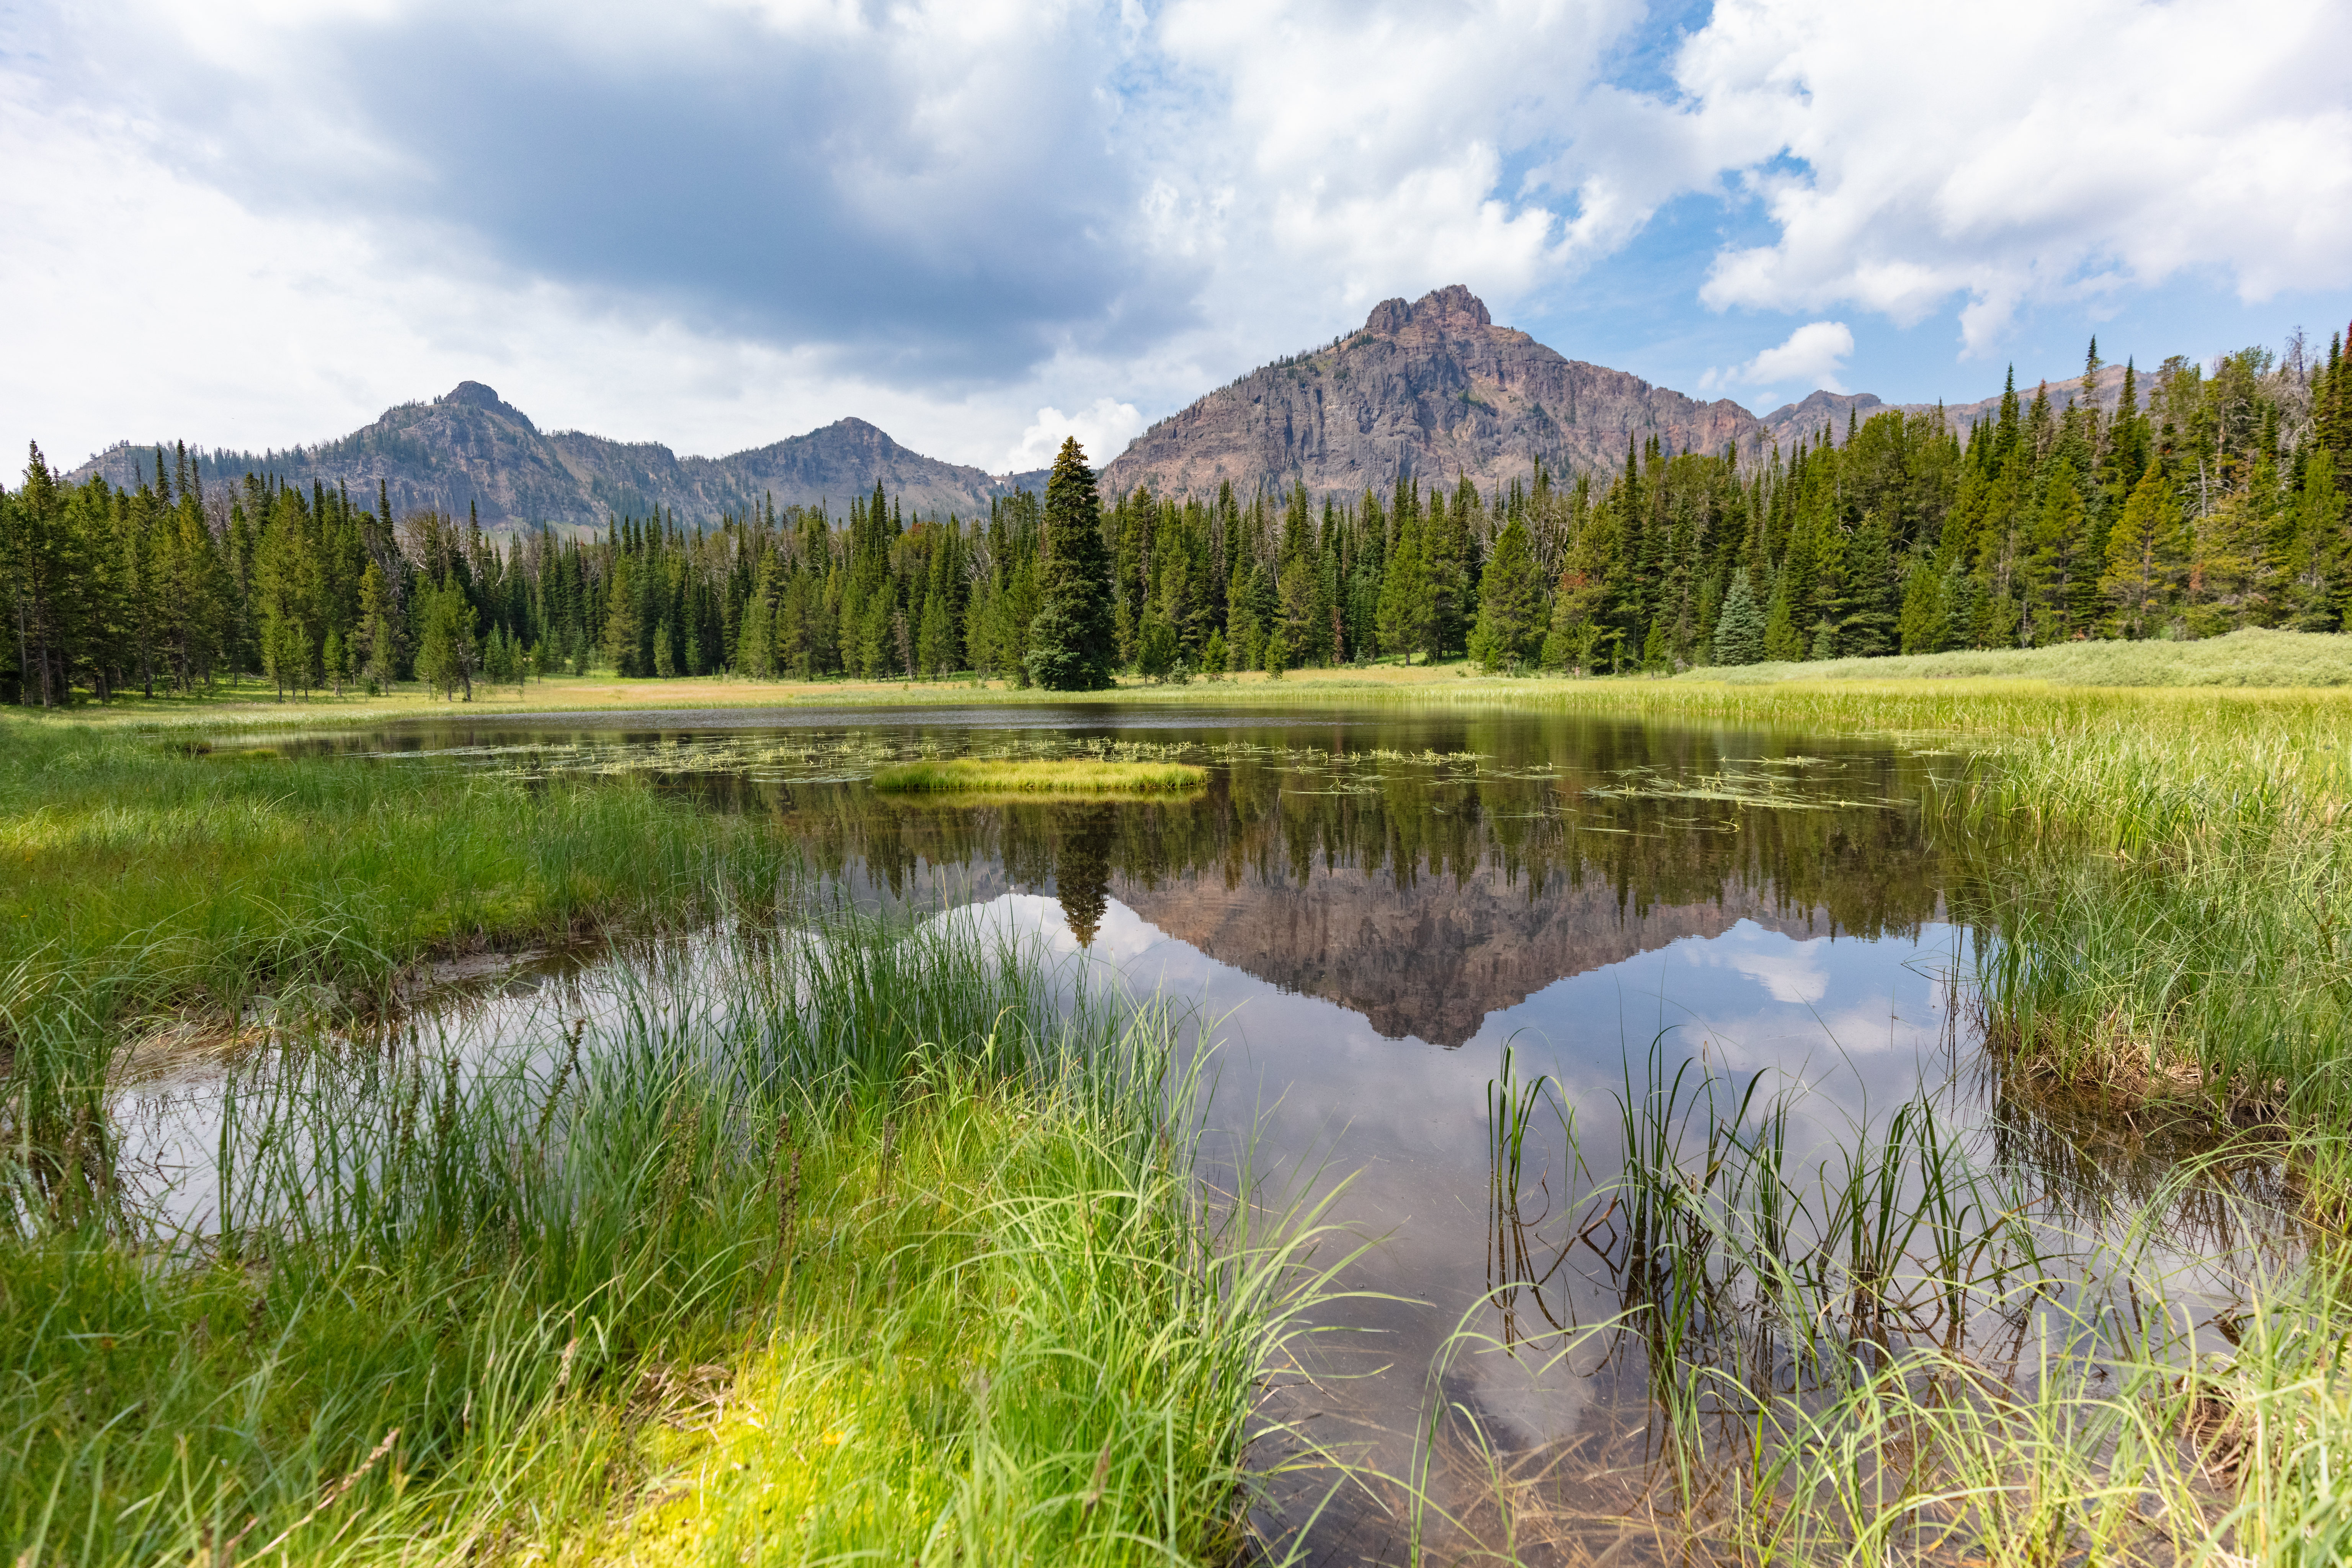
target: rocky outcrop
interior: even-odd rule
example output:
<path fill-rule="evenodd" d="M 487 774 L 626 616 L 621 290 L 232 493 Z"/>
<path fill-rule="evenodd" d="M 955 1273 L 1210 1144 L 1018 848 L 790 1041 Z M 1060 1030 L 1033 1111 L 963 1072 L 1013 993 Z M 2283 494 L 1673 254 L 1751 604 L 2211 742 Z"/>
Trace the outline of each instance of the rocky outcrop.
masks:
<path fill-rule="evenodd" d="M 1656 437 L 1671 450 L 1759 452 L 1770 437 L 1760 420 L 1727 399 L 1703 403 L 1625 373 L 1566 358 L 1521 331 L 1495 325 L 1485 304 L 1457 284 L 1410 303 L 1391 299 L 1374 308 L 1362 329 L 1328 348 L 1261 368 L 1153 426 L 1103 471 L 1106 489 L 1117 494 L 1142 486 L 1160 494 L 1209 494 L 1227 481 L 1244 494 L 1261 484 L 1302 484 L 1316 493 L 1386 489 L 1403 472 L 1446 482 L 1465 474 L 1486 489 L 1528 478 L 1538 459 L 1560 472 L 1622 465 L 1627 447 Z"/>
<path fill-rule="evenodd" d="M 467 380 L 436 400 L 395 406 L 362 430 L 314 447 L 264 453 L 210 451 L 200 456 L 202 476 L 206 484 L 236 484 L 247 471 L 272 473 L 294 483 L 348 487 L 355 497 L 371 501 L 385 484 L 396 514 L 429 508 L 461 517 L 472 507 L 489 529 L 543 523 L 557 527 L 601 527 L 614 515 L 646 515 L 659 508 L 688 524 L 741 512 L 771 500 L 778 506 L 827 502 L 839 514 L 852 495 L 869 493 L 877 481 L 914 516 L 985 515 L 990 499 L 1018 488 L 1042 488 L 1038 475 L 997 476 L 916 454 L 866 421 L 847 417 L 807 434 L 719 458 L 677 456 L 659 443 L 625 443 L 579 432 L 545 433 L 486 384 Z M 125 443 L 94 458 L 70 477 L 103 473 L 112 483 L 136 485 L 152 468 L 154 450 Z"/>

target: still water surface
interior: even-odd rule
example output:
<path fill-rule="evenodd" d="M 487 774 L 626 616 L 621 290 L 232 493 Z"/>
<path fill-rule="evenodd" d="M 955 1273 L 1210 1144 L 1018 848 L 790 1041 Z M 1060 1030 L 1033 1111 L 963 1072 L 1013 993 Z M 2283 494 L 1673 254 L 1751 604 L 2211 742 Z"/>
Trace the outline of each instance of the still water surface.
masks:
<path fill-rule="evenodd" d="M 1561 1353 L 1558 1328 L 1602 1323 L 1623 1308 L 1621 1286 L 1577 1230 L 1622 1160 L 1619 1101 L 1645 1093 L 1651 1061 L 1801 1091 L 1790 1149 L 1819 1155 L 1923 1092 L 1990 1158 L 2026 1159 L 2045 1187 L 2142 1189 L 2162 1165 L 2147 1148 L 2011 1104 L 1986 1063 L 1968 997 L 1980 907 L 1998 858 L 1944 829 L 1927 802 L 1962 759 L 1890 743 L 1530 713 L 1235 713 L 1211 705 L 1139 711 L 1054 707 L 596 715 L 419 722 L 298 742 L 369 765 L 646 776 L 717 810 L 761 814 L 784 826 L 834 890 L 867 905 L 961 906 L 1079 966 L 1108 965 L 1132 989 L 1188 1004 L 1222 1043 L 1209 1119 L 1215 1174 L 1228 1181 L 1244 1160 L 1263 1198 L 1340 1191 L 1331 1216 L 1376 1243 L 1346 1273 L 1358 1294 L 1325 1314 L 1333 1327 L 1267 1407 L 1303 1436 L 1266 1445 L 1269 1459 L 1316 1445 L 1401 1476 L 1435 1390 L 1460 1462 L 1433 1472 L 1433 1489 L 1482 1486 L 1474 1450 L 1549 1476 L 1547 1507 L 1596 1521 L 1591 1550 L 1645 1493 L 1651 1413 L 1638 1357 L 1605 1335 Z M 880 763 L 919 755 L 1077 755 L 1181 759 L 1208 766 L 1209 787 L 1180 801 L 950 804 L 879 796 L 865 782 Z M 1522 1081 L 1547 1075 L 1577 1134 L 1572 1152 L 1548 1110 L 1509 1203 L 1498 1197 L 1491 1096 L 1507 1052 Z M 1318 1556 L 1330 1562 L 1394 1558 L 1404 1531 L 1388 1500 L 1347 1488 L 1317 1522 Z M 2221 1293 L 2210 1239 L 2179 1289 L 2193 1303 Z M 1295 1523 L 1328 1488 L 1305 1472 L 1277 1489 Z M 1489 1348 L 1443 1352 L 1465 1327 Z M 532 976 L 502 1005 L 530 1013 Z"/>

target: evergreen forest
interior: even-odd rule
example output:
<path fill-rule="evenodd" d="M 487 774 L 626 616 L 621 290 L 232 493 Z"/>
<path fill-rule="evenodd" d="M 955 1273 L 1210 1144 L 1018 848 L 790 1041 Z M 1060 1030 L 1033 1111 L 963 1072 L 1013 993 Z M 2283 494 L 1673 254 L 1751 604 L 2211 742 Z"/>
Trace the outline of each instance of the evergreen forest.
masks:
<path fill-rule="evenodd" d="M 1413 474 L 1355 497 L 1286 491 L 1098 498 L 1083 453 L 1066 444 L 1046 491 L 995 500 L 983 519 L 909 520 L 880 486 L 845 510 L 772 505 L 690 526 L 671 515 L 614 518 L 599 538 L 532 531 L 502 543 L 465 520 L 258 474 L 207 489 L 185 448 L 157 449 L 137 489 L 60 480 L 35 447 L 20 489 L 0 492 L 0 699 L 33 705 L 209 689 L 257 677 L 283 697 L 417 681 L 446 697 L 551 674 L 932 679 L 963 673 L 1063 689 L 1104 685 L 1114 669 L 1155 680 L 1398 658 L 1586 673 L 2046 645 L 2080 638 L 2198 638 L 2248 626 L 2340 631 L 2352 600 L 2345 496 L 2352 479 L 2352 374 L 2340 335 L 2325 351 L 2248 349 L 2205 364 L 2173 357 L 2146 377 L 2127 367 L 2115 411 L 2095 406 L 2096 343 L 2074 401 L 2008 387 L 1994 416 L 1960 429 L 1937 414 L 1884 412 L 1757 462 L 1630 441 L 1621 469 L 1529 476 L 1494 491 Z"/>

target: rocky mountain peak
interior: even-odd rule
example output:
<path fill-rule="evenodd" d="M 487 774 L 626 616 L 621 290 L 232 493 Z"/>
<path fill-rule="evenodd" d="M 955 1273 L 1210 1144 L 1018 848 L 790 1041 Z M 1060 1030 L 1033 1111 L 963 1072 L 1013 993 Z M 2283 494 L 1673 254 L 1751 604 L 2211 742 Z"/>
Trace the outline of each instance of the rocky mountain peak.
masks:
<path fill-rule="evenodd" d="M 536 431 L 537 427 L 526 415 L 503 400 L 492 387 L 478 381 L 465 380 L 435 402 L 435 406 L 478 409 L 518 424 L 529 430 Z"/>
<path fill-rule="evenodd" d="M 1493 320 L 1486 304 L 1465 285 L 1454 284 L 1430 292 L 1410 305 L 1401 298 L 1386 300 L 1373 309 L 1367 320 L 1365 331 L 1393 336 L 1415 325 L 1429 332 L 1461 331 L 1490 327 Z"/>
<path fill-rule="evenodd" d="M 1456 283 L 1411 301 L 1391 299 L 1373 308 L 1362 331 L 1326 349 L 1263 367 L 1151 426 L 1103 471 L 1112 494 L 1142 486 L 1156 493 L 1209 495 L 1228 482 L 1240 490 L 1302 484 L 1311 492 L 1386 490 L 1403 474 L 1466 476 L 1489 491 L 1531 476 L 1538 461 L 1556 474 L 1622 465 L 1628 447 L 1656 439 L 1666 451 L 1756 451 L 1768 436 L 1749 412 L 1724 400 L 1704 404 L 1624 373 L 1568 359 L 1522 331 L 1495 324 L 1487 307 L 1465 286 Z"/>

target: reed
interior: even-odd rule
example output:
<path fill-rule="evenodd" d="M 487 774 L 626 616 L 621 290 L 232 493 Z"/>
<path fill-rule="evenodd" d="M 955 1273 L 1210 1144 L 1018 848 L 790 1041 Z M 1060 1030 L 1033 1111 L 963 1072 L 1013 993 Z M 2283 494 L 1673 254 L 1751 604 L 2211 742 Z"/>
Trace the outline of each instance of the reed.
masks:
<path fill-rule="evenodd" d="M 807 929 L 750 928 L 636 955 L 578 1032 L 562 1016 L 499 1052 L 422 1024 L 389 1038 L 320 1036 L 240 1069 L 221 1118 L 218 1200 L 188 1226 L 162 1226 L 136 1194 L 102 1214 L 12 1166 L 18 1202 L 0 1245 L 0 1535 L 12 1561 L 89 1563 L 457 1559 L 472 1555 L 694 1557 L 760 1539 L 771 1561 L 816 1562 L 876 1552 L 893 1561 L 1200 1562 L 1230 1552 L 1243 1526 L 1244 1423 L 1260 1373 L 1327 1279 L 1302 1264 L 1314 1226 L 1267 1230 L 1247 1207 L 1210 1208 L 1190 1165 L 1191 1079 L 1173 1066 L 1174 1019 L 1157 1006 L 1097 996 L 1070 1011 L 1035 955 L 984 942 L 951 922 L 908 929 L 838 917 Z"/>
<path fill-rule="evenodd" d="M 1444 1405 L 1449 1370 L 1465 1355 L 1510 1352 L 1540 1370 L 1618 1342 L 1646 1363 L 1654 1393 L 1652 1465 L 1619 1538 L 1664 1558 L 1766 1565 L 2157 1563 L 2203 1562 L 2307 1565 L 2339 1560 L 2352 1528 L 2352 1249 L 2340 1225 L 2347 1141 L 2340 1132 L 2225 1144 L 2184 1163 L 2138 1201 L 2109 1207 L 2049 1193 L 1966 1146 L 1933 1100 L 1913 1100 L 1795 1158 L 1789 1130 L 1804 1100 L 1666 1058 L 1654 1047 L 1620 1100 L 1626 1166 L 1549 1236 L 1519 1238 L 1519 1254 L 1589 1249 L 1622 1293 L 1615 1317 L 1538 1336 L 1493 1335 L 1468 1319 L 1431 1371 L 1432 1407 L 1413 1475 L 1381 1484 L 1412 1499 L 1421 1562 L 1552 1563 L 1591 1549 L 1594 1521 L 1565 1500 L 1593 1479 L 1537 1455 L 1496 1452 L 1469 1409 Z M 2238 1299 L 2207 1321 L 2189 1310 L 2177 1270 L 2208 1266 L 2217 1253 L 2238 1276 Z M 1452 1468 L 1494 1483 L 1440 1500 L 1431 1482 L 1441 1441 L 1459 1449 Z M 2306 1203 L 2290 1215 L 2247 1177 L 2284 1164 Z M 1496 1182 L 1509 1182 L 1517 1109 L 1499 1102 Z M 2189 1215 L 2207 1234 L 2182 1247 Z"/>

